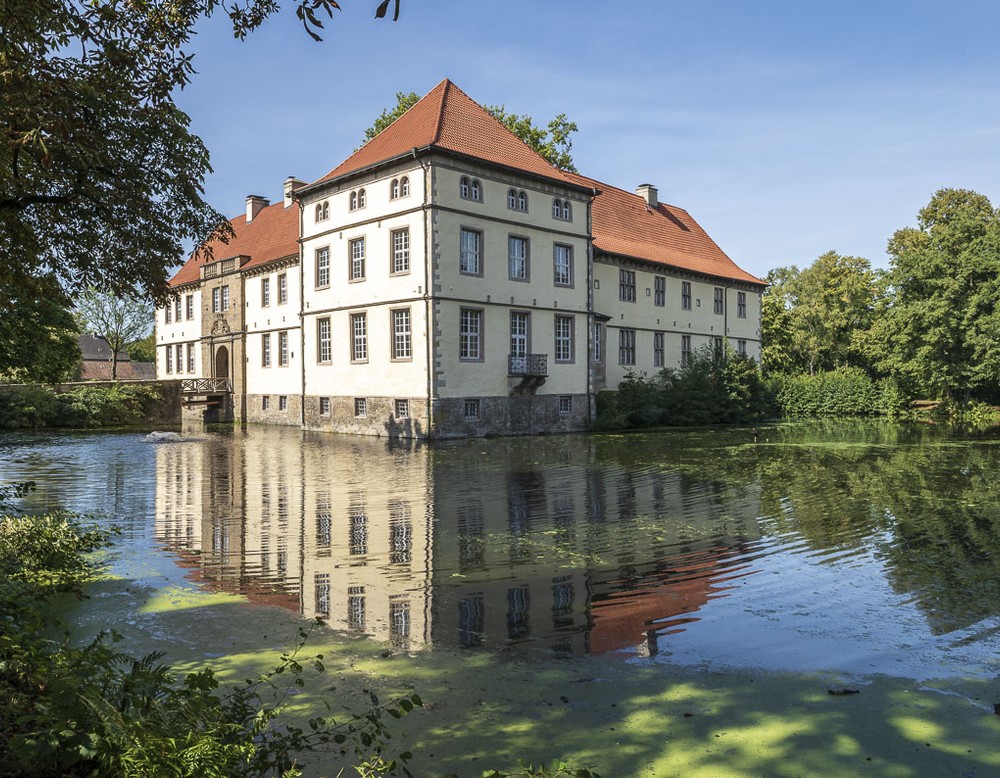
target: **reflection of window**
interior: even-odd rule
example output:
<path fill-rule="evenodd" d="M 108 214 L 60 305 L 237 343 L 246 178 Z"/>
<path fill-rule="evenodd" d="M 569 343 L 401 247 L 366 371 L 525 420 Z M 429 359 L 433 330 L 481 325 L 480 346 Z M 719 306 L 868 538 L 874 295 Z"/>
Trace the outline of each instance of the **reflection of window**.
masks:
<path fill-rule="evenodd" d="M 390 526 L 390 561 L 399 565 L 411 562 L 412 546 L 412 533 L 411 510 L 408 502 L 395 500 L 389 503 Z"/>
<path fill-rule="evenodd" d="M 321 574 L 317 573 L 315 576 L 315 608 L 317 616 L 328 617 L 330 613 L 330 589 L 329 574 Z"/>
<path fill-rule="evenodd" d="M 458 630 L 459 636 L 459 646 L 466 648 L 482 645 L 484 637 L 484 599 L 481 593 L 465 596 L 458 604 L 459 608 Z"/>
<path fill-rule="evenodd" d="M 485 564 L 485 532 L 482 502 L 477 498 L 468 496 L 458 510 L 458 531 L 459 569 L 462 573 L 476 569 L 482 569 Z"/>
<path fill-rule="evenodd" d="M 316 531 L 317 545 L 322 549 L 327 549 L 327 554 L 332 544 L 332 515 L 330 498 L 328 493 L 324 493 L 317 499 L 316 514 Z"/>
<path fill-rule="evenodd" d="M 515 639 L 526 637 L 530 632 L 529 622 L 530 592 L 526 585 L 508 589 L 507 599 L 508 603 L 507 614 L 508 638 Z"/>
<path fill-rule="evenodd" d="M 573 606 L 575 595 L 572 579 L 568 576 L 553 578 L 552 593 L 553 602 L 552 606 L 553 626 L 557 627 L 573 626 Z"/>
<path fill-rule="evenodd" d="M 359 495 L 354 495 L 348 510 L 349 524 L 349 554 L 354 555 L 367 555 L 368 529 L 366 509 L 363 498 Z"/>
<path fill-rule="evenodd" d="M 410 626 L 410 602 L 402 598 L 392 598 L 389 603 L 390 609 L 389 613 L 390 623 L 390 642 L 395 646 L 404 648 L 409 644 Z"/>
<path fill-rule="evenodd" d="M 362 632 L 365 630 L 366 622 L 365 588 L 362 586 L 353 586 L 348 588 L 348 596 L 347 625 L 349 630 Z"/>

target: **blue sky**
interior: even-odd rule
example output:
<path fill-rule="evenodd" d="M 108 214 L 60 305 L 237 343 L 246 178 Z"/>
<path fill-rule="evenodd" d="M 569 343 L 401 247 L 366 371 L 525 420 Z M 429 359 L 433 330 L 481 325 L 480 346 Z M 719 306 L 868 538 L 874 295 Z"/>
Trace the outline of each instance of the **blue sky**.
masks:
<path fill-rule="evenodd" d="M 956 0 L 949 4 L 919 0 L 774 0 L 730 0 L 602 2 L 557 0 L 403 0 L 400 21 L 373 21 L 374 0 L 343 0 L 321 44 L 306 37 L 288 0 L 285 10 L 243 43 L 233 39 L 222 16 L 204 23 L 194 43 L 196 76 L 178 99 L 211 152 L 215 172 L 207 182 L 207 197 L 223 214 L 238 215 L 251 192 L 277 200 L 288 174 L 310 181 L 321 177 L 353 151 L 367 126 L 402 90 L 425 94 L 446 76 L 481 104 L 498 103 L 543 123 L 560 112 L 578 123 L 572 155 L 580 172 L 628 190 L 645 181 L 659 186 L 660 200 L 686 208 L 739 265 L 760 277 L 778 265 L 807 265 L 826 250 L 866 257 L 877 266 L 886 266 L 885 243 L 896 229 L 916 223 L 916 213 L 941 186 L 974 189 L 1000 205 L 1000 3 Z"/>

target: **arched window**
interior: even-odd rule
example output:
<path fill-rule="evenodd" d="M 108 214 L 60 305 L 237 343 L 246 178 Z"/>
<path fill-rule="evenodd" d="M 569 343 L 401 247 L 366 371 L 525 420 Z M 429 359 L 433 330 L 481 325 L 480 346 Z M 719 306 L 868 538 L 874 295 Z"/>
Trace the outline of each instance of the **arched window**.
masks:
<path fill-rule="evenodd" d="M 553 200 L 552 209 L 552 214 L 553 218 L 562 219 L 562 201 L 557 198 Z"/>
<path fill-rule="evenodd" d="M 318 203 L 315 207 L 315 219 L 317 222 L 325 220 L 329 218 L 329 201 L 323 201 L 322 203 Z"/>
<path fill-rule="evenodd" d="M 470 183 L 468 177 L 463 176 L 460 180 L 460 197 L 464 199 L 470 199 Z"/>
<path fill-rule="evenodd" d="M 471 199 L 475 201 L 482 201 L 481 183 L 477 180 L 473 180 L 471 183 Z"/>
<path fill-rule="evenodd" d="M 521 191 L 518 195 L 517 202 L 517 209 L 521 211 L 527 211 L 527 197 L 525 192 Z"/>
<path fill-rule="evenodd" d="M 366 192 L 364 188 L 358 190 L 358 208 L 364 208 L 366 204 Z"/>
<path fill-rule="evenodd" d="M 508 204 L 508 208 L 513 209 L 517 209 L 517 192 L 512 188 L 508 190 L 507 200 Z"/>
<path fill-rule="evenodd" d="M 405 197 L 409 195 L 409 181 L 407 176 L 403 176 L 400 180 L 400 196 Z"/>
<path fill-rule="evenodd" d="M 350 195 L 350 203 L 349 207 L 352 211 L 358 209 L 358 199 L 357 192 L 352 191 Z"/>
<path fill-rule="evenodd" d="M 562 219 L 567 220 L 567 221 L 571 220 L 571 207 L 570 202 L 567 200 L 563 201 L 562 208 Z"/>
<path fill-rule="evenodd" d="M 399 198 L 400 194 L 399 179 L 393 179 L 390 186 L 390 199 L 394 199 Z"/>

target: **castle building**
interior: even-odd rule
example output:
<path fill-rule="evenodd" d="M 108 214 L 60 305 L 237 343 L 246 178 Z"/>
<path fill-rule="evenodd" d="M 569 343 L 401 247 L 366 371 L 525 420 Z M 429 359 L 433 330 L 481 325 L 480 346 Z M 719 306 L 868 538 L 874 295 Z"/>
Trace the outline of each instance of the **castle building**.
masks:
<path fill-rule="evenodd" d="M 633 193 L 552 166 L 447 79 L 393 123 L 322 178 L 310 184 L 289 178 L 280 204 L 248 196 L 246 214 L 231 220 L 235 239 L 212 245 L 211 260 L 194 255 L 170 282 L 176 296 L 157 312 L 158 377 L 182 379 L 189 413 L 342 432 L 424 438 L 560 432 L 585 429 L 593 418 L 596 393 L 616 386 L 630 372 L 651 374 L 683 363 L 699 346 L 727 343 L 737 352 L 759 359 L 761 281 L 738 267 L 684 210 L 659 202 L 656 187 L 646 184 Z"/>

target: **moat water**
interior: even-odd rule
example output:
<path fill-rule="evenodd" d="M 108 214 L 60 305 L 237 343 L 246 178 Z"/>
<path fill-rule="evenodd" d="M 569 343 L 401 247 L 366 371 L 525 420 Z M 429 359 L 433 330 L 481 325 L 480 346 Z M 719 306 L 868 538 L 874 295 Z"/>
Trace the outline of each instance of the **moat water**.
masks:
<path fill-rule="evenodd" d="M 0 435 L 0 482 L 33 480 L 38 486 L 23 508 L 70 508 L 122 527 L 110 572 L 151 587 L 237 593 L 251 602 L 280 608 L 404 651 L 512 651 L 532 662 L 586 653 L 702 667 L 882 674 L 911 678 L 997 676 L 1000 653 L 1000 432 L 964 433 L 936 427 L 869 422 L 811 422 L 744 428 L 464 441 L 423 446 L 262 426 L 152 438 L 144 432 Z"/>

